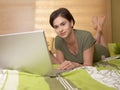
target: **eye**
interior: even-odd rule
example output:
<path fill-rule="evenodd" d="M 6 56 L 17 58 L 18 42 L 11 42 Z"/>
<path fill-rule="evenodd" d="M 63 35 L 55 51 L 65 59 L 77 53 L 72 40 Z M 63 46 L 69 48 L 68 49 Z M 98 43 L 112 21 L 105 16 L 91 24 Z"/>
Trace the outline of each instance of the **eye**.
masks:
<path fill-rule="evenodd" d="M 53 28 L 56 29 L 59 27 L 55 25 Z"/>
<path fill-rule="evenodd" d="M 61 25 L 63 26 L 67 23 L 64 22 L 62 22 Z"/>

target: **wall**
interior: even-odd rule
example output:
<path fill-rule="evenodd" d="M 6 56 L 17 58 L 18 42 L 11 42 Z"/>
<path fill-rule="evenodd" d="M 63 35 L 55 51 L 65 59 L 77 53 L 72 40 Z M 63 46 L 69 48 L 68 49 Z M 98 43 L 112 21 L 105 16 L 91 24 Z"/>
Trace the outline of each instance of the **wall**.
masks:
<path fill-rule="evenodd" d="M 52 34 L 51 33 L 51 31 L 53 36 L 54 36 L 53 31 L 54 31 L 49 24 L 49 17 L 51 13 L 52 12 L 56 9 L 61 8 L 59 7 L 64 7 L 68 8 L 73 15 L 75 19 L 76 22 L 75 27 L 75 28 L 79 29 L 86 30 L 90 31 L 94 36 L 96 34 L 95 30 L 93 30 L 92 22 L 90 21 L 92 21 L 92 17 L 95 16 L 101 16 L 105 15 L 106 17 L 106 21 L 104 26 L 104 30 L 105 38 L 107 42 L 111 42 L 112 41 L 111 26 L 111 0 L 91 0 L 93 1 L 89 0 L 49 0 L 49 3 L 48 0 L 36 0 L 36 9 L 35 16 L 36 14 L 35 21 L 35 28 L 37 29 L 41 29 L 45 30 L 46 34 L 47 32 L 47 36 Z"/>
<path fill-rule="evenodd" d="M 120 9 L 119 11 L 120 7 L 120 0 L 112 0 L 112 30 L 113 38 L 113 42 L 120 42 Z"/>
<path fill-rule="evenodd" d="M 7 33 L 13 33 L 18 32 L 29 31 L 34 30 L 34 19 L 35 15 L 34 17 L 35 5 L 35 1 L 33 0 L 0 0 L 0 34 Z"/>
<path fill-rule="evenodd" d="M 67 7 L 71 12 L 75 18 L 76 21 L 75 28 L 87 30 L 91 31 L 94 35 L 95 34 L 95 30 L 93 30 L 91 20 L 92 20 L 92 16 L 99 16 L 104 15 L 106 16 L 106 20 L 105 24 L 104 29 L 105 38 L 107 42 L 111 42 L 112 38 L 111 40 L 111 11 L 110 1 L 112 0 L 92 0 L 92 3 L 91 0 L 53 0 L 45 0 L 0 0 L 0 34 L 5 33 L 19 32 L 35 30 L 36 29 L 43 29 L 49 32 L 53 31 L 49 24 L 49 16 L 52 11 L 60 7 Z M 36 1 L 36 3 L 34 2 Z"/>

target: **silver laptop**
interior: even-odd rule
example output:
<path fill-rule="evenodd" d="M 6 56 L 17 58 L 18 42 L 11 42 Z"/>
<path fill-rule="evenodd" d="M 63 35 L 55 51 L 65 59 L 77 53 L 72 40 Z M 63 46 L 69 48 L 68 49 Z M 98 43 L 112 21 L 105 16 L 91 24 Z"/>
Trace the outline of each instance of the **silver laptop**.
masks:
<path fill-rule="evenodd" d="M 0 68 L 9 69 L 13 69 L 22 71 L 37 74 L 44 75 L 51 72 L 52 68 L 53 69 L 49 54 L 47 44 L 45 38 L 44 31 L 42 30 L 38 30 L 36 31 L 35 31 L 19 33 L 10 34 L 0 35 Z"/>

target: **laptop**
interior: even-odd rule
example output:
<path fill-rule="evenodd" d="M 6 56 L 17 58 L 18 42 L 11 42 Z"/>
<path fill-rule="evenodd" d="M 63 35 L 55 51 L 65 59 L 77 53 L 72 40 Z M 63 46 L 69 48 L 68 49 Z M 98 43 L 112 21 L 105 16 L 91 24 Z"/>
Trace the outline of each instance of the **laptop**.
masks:
<path fill-rule="evenodd" d="M 0 35 L 0 68 L 8 69 L 13 70 L 18 70 L 20 71 L 32 73 L 41 75 L 45 75 L 49 73 L 53 70 L 52 63 L 50 58 L 48 49 L 45 37 L 44 31 L 42 30 L 35 30 L 37 31 L 24 32 L 20 33 L 16 33 Z"/>

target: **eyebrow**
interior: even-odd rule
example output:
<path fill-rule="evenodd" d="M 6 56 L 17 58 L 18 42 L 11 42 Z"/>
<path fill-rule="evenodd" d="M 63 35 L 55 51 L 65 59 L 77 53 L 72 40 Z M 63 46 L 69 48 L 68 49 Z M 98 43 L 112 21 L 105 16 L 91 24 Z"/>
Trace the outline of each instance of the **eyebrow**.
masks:
<path fill-rule="evenodd" d="M 62 21 L 59 25 L 64 24 L 62 23 L 66 23 L 66 21 Z M 59 26 L 57 25 L 52 25 L 55 26 Z"/>

